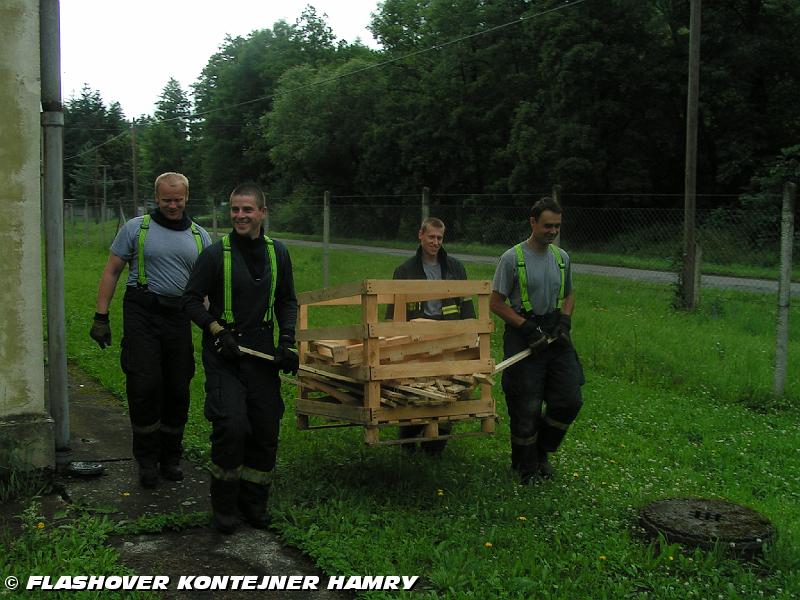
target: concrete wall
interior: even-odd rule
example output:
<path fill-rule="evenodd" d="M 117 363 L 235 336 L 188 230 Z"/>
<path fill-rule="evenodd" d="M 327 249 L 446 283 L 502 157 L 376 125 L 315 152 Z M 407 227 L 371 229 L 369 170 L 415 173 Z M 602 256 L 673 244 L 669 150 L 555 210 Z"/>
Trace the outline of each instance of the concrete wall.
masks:
<path fill-rule="evenodd" d="M 0 466 L 52 466 L 54 462 L 53 424 L 45 409 L 44 351 L 43 347 L 40 173 L 40 107 L 39 0 L 1 0 L 0 5 L 0 212 L 0 353 Z"/>

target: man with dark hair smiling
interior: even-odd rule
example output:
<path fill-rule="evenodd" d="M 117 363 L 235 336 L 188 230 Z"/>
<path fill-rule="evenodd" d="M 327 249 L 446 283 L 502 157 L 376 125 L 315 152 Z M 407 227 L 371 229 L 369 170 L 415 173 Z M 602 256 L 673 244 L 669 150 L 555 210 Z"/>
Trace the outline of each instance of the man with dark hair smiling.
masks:
<path fill-rule="evenodd" d="M 179 481 L 184 477 L 180 467 L 183 432 L 187 419 L 190 397 L 189 386 L 195 367 L 190 321 L 181 309 L 180 299 L 194 263 L 201 251 L 212 242 L 209 235 L 192 221 L 185 211 L 188 200 L 189 182 L 181 173 L 167 172 L 155 179 L 155 199 L 157 207 L 149 214 L 133 218 L 121 228 L 111 246 L 108 260 L 101 277 L 97 297 L 95 318 L 89 335 L 103 348 L 111 344 L 109 309 L 120 276 L 127 263 L 129 271 L 123 303 L 123 329 L 121 366 L 126 376 L 126 392 L 132 429 L 133 453 L 138 464 L 140 485 L 147 488 L 156 487 L 160 473 L 166 480 Z"/>
<path fill-rule="evenodd" d="M 545 197 L 536 202 L 531 209 L 530 221 L 531 233 L 527 240 L 506 251 L 501 257 L 492 282 L 491 310 L 505 322 L 504 340 L 504 358 L 508 358 L 530 347 L 533 354 L 503 371 L 502 382 L 510 419 L 512 468 L 518 472 L 522 483 L 527 484 L 554 476 L 547 456 L 558 448 L 582 406 L 581 389 L 583 374 L 571 338 L 571 317 L 575 304 L 575 295 L 572 283 L 571 264 L 568 254 L 553 243 L 560 231 L 562 208 L 553 198 Z"/>
<path fill-rule="evenodd" d="M 254 528 L 268 528 L 270 521 L 267 504 L 277 452 L 280 422 L 284 409 L 280 391 L 279 371 L 296 374 L 299 366 L 298 355 L 294 352 L 297 305 L 290 257 L 285 245 L 266 236 L 262 225 L 268 213 L 264 196 L 258 185 L 246 184 L 235 188 L 230 197 L 231 232 L 208 248 L 197 261 L 183 296 L 183 306 L 188 315 L 203 331 L 203 363 L 206 375 L 205 417 L 212 423 L 211 446 L 211 499 L 214 527 L 223 534 L 230 534 L 237 528 L 240 514 Z M 275 356 L 272 364 L 241 352 L 240 346 Z M 276 321 L 279 335 L 276 347 L 274 336 Z M 203 302 L 208 297 L 208 309 Z"/>

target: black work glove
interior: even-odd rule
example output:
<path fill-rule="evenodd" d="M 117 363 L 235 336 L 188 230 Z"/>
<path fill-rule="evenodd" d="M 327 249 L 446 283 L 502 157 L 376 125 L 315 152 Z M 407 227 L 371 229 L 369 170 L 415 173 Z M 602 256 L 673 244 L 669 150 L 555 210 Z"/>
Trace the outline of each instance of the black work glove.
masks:
<path fill-rule="evenodd" d="M 547 337 L 538 325 L 531 319 L 527 319 L 519 328 L 526 342 L 533 352 L 537 352 L 547 346 Z"/>
<path fill-rule="evenodd" d="M 112 341 L 110 324 L 109 319 L 109 314 L 95 313 L 93 323 L 89 333 L 90 337 L 97 342 L 101 349 L 111 345 Z"/>
<path fill-rule="evenodd" d="M 568 347 L 571 343 L 571 338 L 570 334 L 571 330 L 571 316 L 564 314 L 559 314 L 558 321 L 553 331 L 554 344 L 560 347 Z"/>
<path fill-rule="evenodd" d="M 285 335 L 281 335 L 276 350 L 275 357 L 278 368 L 285 374 L 290 373 L 294 375 L 298 372 L 299 366 L 299 356 L 294 350 L 294 340 L 289 336 Z"/>
<path fill-rule="evenodd" d="M 243 354 L 239 349 L 238 341 L 233 331 L 227 329 L 223 329 L 217 333 L 214 339 L 214 347 L 221 357 L 230 361 L 235 361 L 241 358 Z"/>

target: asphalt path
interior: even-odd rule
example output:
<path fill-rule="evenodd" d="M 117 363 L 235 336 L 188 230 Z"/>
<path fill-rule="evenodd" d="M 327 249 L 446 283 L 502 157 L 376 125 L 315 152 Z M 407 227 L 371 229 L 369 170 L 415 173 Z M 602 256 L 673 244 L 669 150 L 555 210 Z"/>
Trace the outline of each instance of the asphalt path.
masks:
<path fill-rule="evenodd" d="M 573 268 L 576 274 L 587 274 L 663 284 L 675 283 L 678 275 L 672 272 L 574 263 Z M 778 293 L 778 281 L 774 280 L 712 275 L 701 275 L 701 287 L 761 293 Z M 350 244 L 330 243 L 329 248 L 333 250 L 353 251 L 404 257 L 409 257 L 414 253 L 406 249 L 390 248 Z M 457 253 L 449 254 L 463 262 L 470 263 L 496 265 L 500 257 Z M 279 238 L 288 245 L 322 248 L 322 242 Z M 800 283 L 791 283 L 791 295 L 800 297 Z"/>

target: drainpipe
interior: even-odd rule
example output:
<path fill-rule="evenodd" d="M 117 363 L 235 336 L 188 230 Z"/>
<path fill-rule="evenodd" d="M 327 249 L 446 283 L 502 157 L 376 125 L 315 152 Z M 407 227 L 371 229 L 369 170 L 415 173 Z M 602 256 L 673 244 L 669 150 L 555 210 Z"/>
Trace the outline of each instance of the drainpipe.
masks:
<path fill-rule="evenodd" d="M 64 283 L 63 172 L 63 133 L 64 117 L 61 99 L 60 20 L 59 0 L 40 0 L 40 51 L 42 119 L 44 156 L 43 165 L 43 211 L 45 231 L 47 331 L 48 385 L 49 408 L 55 423 L 55 448 L 57 452 L 69 451 L 70 432 L 66 350 Z"/>

